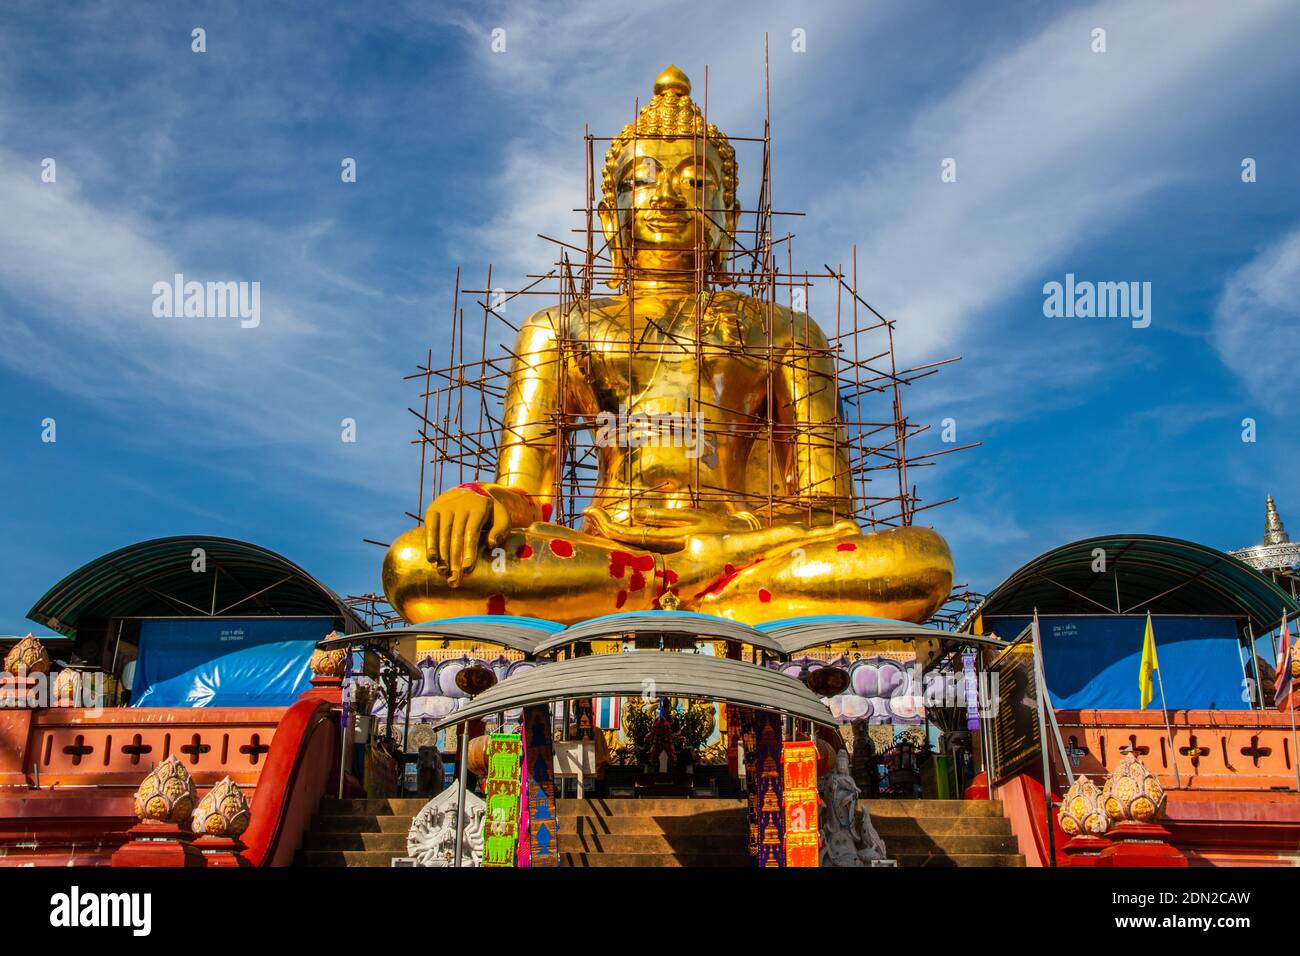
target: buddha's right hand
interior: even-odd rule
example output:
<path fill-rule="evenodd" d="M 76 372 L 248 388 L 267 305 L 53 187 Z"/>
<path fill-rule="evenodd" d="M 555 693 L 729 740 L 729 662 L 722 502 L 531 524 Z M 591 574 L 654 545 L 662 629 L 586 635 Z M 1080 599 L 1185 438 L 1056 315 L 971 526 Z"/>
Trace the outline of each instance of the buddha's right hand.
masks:
<path fill-rule="evenodd" d="M 443 576 L 448 577 L 450 587 L 457 587 L 464 576 L 472 571 L 478 558 L 479 544 L 485 532 L 488 548 L 500 547 L 513 527 L 523 527 L 537 519 L 537 508 L 528 496 L 500 485 L 467 483 L 444 492 L 429 506 L 425 516 L 425 542 L 426 558 Z"/>

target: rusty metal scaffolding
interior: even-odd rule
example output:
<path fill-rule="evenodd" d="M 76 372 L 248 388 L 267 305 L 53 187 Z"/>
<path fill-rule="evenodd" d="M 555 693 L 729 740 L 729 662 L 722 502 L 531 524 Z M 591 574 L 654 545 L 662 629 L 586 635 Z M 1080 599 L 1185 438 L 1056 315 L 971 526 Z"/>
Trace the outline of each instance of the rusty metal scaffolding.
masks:
<path fill-rule="evenodd" d="M 896 323 L 883 317 L 859 291 L 856 246 L 847 263 L 814 271 L 794 271 L 794 233 L 777 225 L 803 214 L 773 209 L 770 94 L 761 137 L 728 137 L 734 146 L 758 153 L 759 178 L 756 204 L 742 210 L 724 276 L 714 278 L 766 305 L 768 347 L 747 353 L 771 364 L 808 362 L 815 353 L 834 359 L 839 422 L 776 422 L 770 400 L 763 416 L 726 408 L 735 425 L 710 425 L 711 431 L 730 427 L 767 444 L 769 493 L 753 512 L 761 516 L 813 508 L 825 489 L 784 488 L 774 468 L 773 437 L 836 426 L 835 436 L 847 435 L 847 466 L 854 493 L 851 516 L 865 529 L 911 524 L 918 513 L 956 498 L 922 503 L 914 479 L 918 469 L 934 465 L 937 457 L 978 444 L 966 444 L 918 455 L 908 454 L 909 444 L 931 427 L 910 421 L 903 408 L 907 391 L 957 357 L 899 369 L 895 356 Z M 596 215 L 601 188 L 597 149 L 612 140 L 585 132 L 586 204 L 572 211 L 582 216 L 572 243 L 538 234 L 553 245 L 556 258 L 549 272 L 530 274 L 518 289 L 496 288 L 491 265 L 481 288 L 466 288 L 457 268 L 447 351 L 436 357 L 432 347 L 408 379 L 422 382 L 419 406 L 408 409 L 417 421 L 420 466 L 417 508 L 408 515 L 421 523 L 426 506 L 441 492 L 464 482 L 494 480 L 502 431 L 502 412 L 513 356 L 511 341 L 519 329 L 512 303 L 531 303 L 525 314 L 549 307 L 561 315 L 590 312 L 596 288 L 613 278 L 613 264 Z M 552 521 L 574 526 L 596 489 L 598 457 L 590 433 L 594 423 L 560 409 L 550 416 L 558 453 Z M 772 318 L 779 304 L 808 320 L 815 314 L 828 342 L 826 349 L 773 349 Z M 694 341 L 686 340 L 698 363 L 721 348 L 702 341 L 703 294 L 709 287 L 702 236 L 697 239 Z M 701 486 L 697 465 L 692 497 L 700 505 L 745 495 L 740 489 Z M 562 394 L 567 350 L 582 350 L 588 342 L 556 326 Z M 708 120 L 707 69 L 701 110 Z M 628 349 L 638 348 L 629 327 Z M 695 403 L 703 401 L 697 384 Z"/>

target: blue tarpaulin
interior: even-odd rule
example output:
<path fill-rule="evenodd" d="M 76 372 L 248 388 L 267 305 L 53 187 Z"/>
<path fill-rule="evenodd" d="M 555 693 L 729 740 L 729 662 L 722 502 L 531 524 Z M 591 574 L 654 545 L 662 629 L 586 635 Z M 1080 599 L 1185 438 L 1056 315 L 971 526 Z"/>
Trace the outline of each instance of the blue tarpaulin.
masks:
<path fill-rule="evenodd" d="M 332 619 L 269 618 L 236 620 L 218 619 L 147 620 L 141 623 L 140 643 L 131 706 L 160 707 L 223 707 L 288 706 L 310 685 L 309 661 L 315 645 L 333 629 Z"/>
<path fill-rule="evenodd" d="M 1146 617 L 1142 615 L 1108 616 L 1040 616 L 1044 671 L 1052 704 L 1059 709 L 1138 709 L 1140 705 L 1138 680 Z M 1167 705 L 1171 709 L 1241 709 L 1249 706 L 1250 697 L 1245 695 L 1238 639 L 1238 622 L 1230 618 L 1154 616 L 1153 631 Z M 986 629 L 1006 640 L 1014 640 L 1032 619 L 1028 617 L 986 618 Z M 1152 708 L 1161 707 L 1160 690 L 1156 685 Z"/>

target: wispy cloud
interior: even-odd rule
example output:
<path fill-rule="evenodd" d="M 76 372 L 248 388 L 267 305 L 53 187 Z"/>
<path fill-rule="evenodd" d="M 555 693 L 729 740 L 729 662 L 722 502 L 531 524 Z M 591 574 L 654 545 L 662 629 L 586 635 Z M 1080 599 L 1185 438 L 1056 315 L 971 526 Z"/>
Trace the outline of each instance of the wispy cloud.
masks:
<path fill-rule="evenodd" d="M 1300 399 L 1300 226 L 1267 247 L 1228 279 L 1213 315 L 1212 339 L 1220 357 L 1241 379 L 1251 396 L 1273 412 L 1294 411 Z"/>

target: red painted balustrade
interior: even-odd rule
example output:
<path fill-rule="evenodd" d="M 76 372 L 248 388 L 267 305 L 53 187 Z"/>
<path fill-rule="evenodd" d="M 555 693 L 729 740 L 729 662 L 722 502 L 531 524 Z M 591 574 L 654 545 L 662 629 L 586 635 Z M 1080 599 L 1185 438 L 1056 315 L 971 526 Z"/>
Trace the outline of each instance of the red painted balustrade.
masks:
<path fill-rule="evenodd" d="M 1075 773 L 1088 774 L 1099 786 L 1123 756 L 1121 747 L 1133 747 L 1146 767 L 1158 775 L 1169 796 L 1163 824 L 1170 834 L 1170 843 L 1186 854 L 1191 865 L 1293 865 L 1300 857 L 1300 795 L 1296 773 L 1296 738 L 1289 713 L 1270 711 L 1170 711 L 1168 730 L 1161 710 L 1056 711 L 1063 740 L 1076 759 Z M 997 796 L 1002 799 L 1028 862 L 1045 865 L 1049 859 L 1040 770 L 1036 765 L 998 787 Z M 1067 836 L 1055 826 L 1057 855 Z M 1063 794 L 1063 776 L 1056 772 L 1057 800 Z"/>
<path fill-rule="evenodd" d="M 245 837 L 250 861 L 257 865 L 288 865 L 323 793 L 336 784 L 339 758 L 339 729 L 332 696 L 313 689 L 288 708 L 108 708 L 96 712 L 80 708 L 0 709 L 0 866 L 45 865 L 106 865 L 136 821 L 132 808 L 132 794 L 153 765 L 174 753 L 191 773 L 200 796 L 223 777 L 231 776 L 250 798 L 252 823 Z"/>

